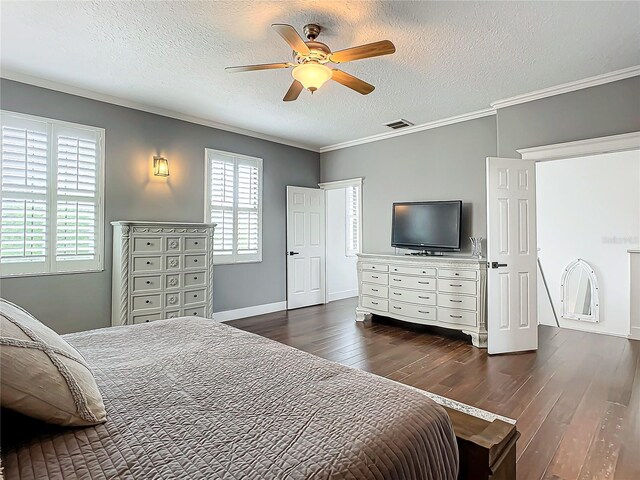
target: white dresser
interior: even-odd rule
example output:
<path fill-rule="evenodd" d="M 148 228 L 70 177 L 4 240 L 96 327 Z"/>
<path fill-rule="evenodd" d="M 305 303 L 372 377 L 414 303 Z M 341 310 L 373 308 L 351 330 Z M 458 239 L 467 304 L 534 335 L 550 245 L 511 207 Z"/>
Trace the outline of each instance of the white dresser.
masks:
<path fill-rule="evenodd" d="M 213 236 L 215 224 L 126 221 L 113 222 L 112 321 L 113 326 L 147 322 L 160 319 L 191 315 L 211 318 L 213 311 L 213 292 L 212 283 L 213 261 Z"/>
<path fill-rule="evenodd" d="M 356 312 L 356 320 L 363 321 L 367 315 L 374 314 L 393 318 L 413 323 L 437 326 L 461 331 L 471 336 L 474 346 L 485 348 L 487 344 L 486 313 L 486 260 L 472 257 L 458 256 L 432 256 L 426 257 L 398 255 L 358 254 L 359 303 Z"/>

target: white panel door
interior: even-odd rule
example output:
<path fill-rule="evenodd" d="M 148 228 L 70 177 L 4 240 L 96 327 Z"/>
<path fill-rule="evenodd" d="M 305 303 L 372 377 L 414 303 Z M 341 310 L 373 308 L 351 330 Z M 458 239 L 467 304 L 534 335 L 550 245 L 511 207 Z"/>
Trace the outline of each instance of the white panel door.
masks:
<path fill-rule="evenodd" d="M 325 201 L 324 190 L 311 188 L 287 186 L 287 308 L 290 309 L 325 303 Z"/>
<path fill-rule="evenodd" d="M 538 345 L 537 316 L 537 280 L 536 273 L 537 251 L 535 195 L 535 162 L 529 160 L 494 158 L 487 158 L 487 211 L 488 307 L 487 327 L 488 331 L 488 353 L 494 354 L 532 350 L 536 350 Z"/>

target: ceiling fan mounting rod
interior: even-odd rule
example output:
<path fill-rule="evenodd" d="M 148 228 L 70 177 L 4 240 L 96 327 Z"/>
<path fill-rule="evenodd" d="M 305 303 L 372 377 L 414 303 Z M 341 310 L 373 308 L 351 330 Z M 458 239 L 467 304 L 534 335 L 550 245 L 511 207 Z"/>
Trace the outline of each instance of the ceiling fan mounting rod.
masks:
<path fill-rule="evenodd" d="M 319 25 L 315 24 L 308 24 L 304 26 L 303 30 L 306 37 L 309 41 L 314 41 L 319 35 L 321 31 L 321 27 Z"/>

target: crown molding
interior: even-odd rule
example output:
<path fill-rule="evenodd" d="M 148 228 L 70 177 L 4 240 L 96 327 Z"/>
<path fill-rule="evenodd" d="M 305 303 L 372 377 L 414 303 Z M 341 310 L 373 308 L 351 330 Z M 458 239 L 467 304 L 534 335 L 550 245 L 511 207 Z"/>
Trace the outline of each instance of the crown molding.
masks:
<path fill-rule="evenodd" d="M 541 146 L 519 149 L 517 151 L 524 160 L 544 161 L 585 156 L 640 149 L 640 132 L 630 132 L 630 133 L 563 143 Z"/>
<path fill-rule="evenodd" d="M 491 102 L 491 106 L 495 109 L 499 109 L 558 95 L 625 79 L 640 75 L 640 65 L 631 67 L 575 81 L 566 83 L 543 89 Z"/>
<path fill-rule="evenodd" d="M 410 134 L 426 130 L 438 128 L 444 126 L 467 121 L 485 117 L 495 115 L 496 111 L 492 108 L 490 108 L 434 121 L 403 128 L 397 131 L 387 132 L 349 141 L 323 147 L 319 149 L 320 153 L 324 153 L 340 149 L 387 139 Z"/>
<path fill-rule="evenodd" d="M 319 152 L 318 148 L 305 144 L 233 126 L 194 116 L 117 97 L 45 79 L 3 69 L 0 73 L 1 78 L 86 98 L 166 117 L 242 135 L 316 152 Z"/>

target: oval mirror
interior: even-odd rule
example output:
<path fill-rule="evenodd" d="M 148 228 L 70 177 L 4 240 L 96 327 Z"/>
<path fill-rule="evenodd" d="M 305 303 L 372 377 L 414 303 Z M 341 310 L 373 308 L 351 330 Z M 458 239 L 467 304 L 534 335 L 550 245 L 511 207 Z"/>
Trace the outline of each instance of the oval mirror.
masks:
<path fill-rule="evenodd" d="M 581 259 L 577 259 L 569 264 L 565 269 L 562 276 L 561 285 L 562 317 L 567 319 L 599 322 L 599 304 L 597 280 L 594 271 L 588 263 Z"/>

